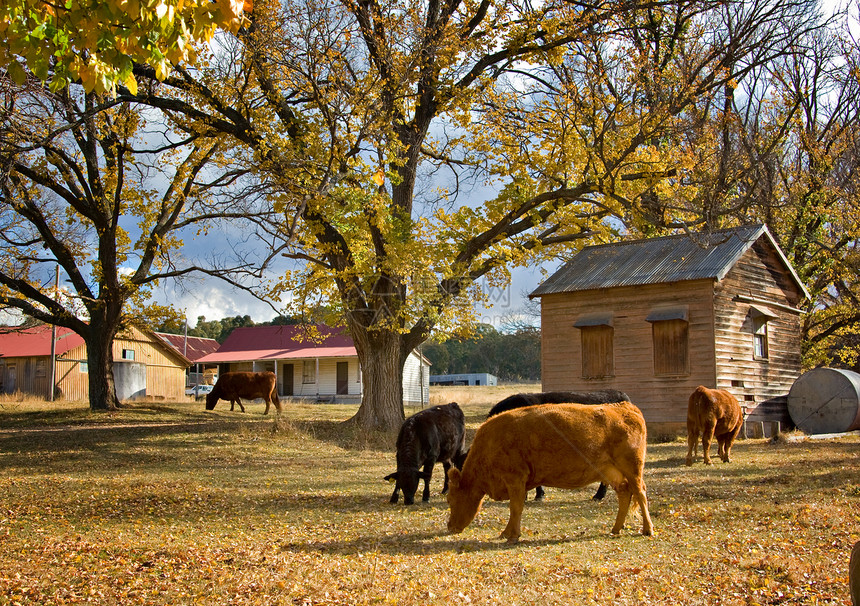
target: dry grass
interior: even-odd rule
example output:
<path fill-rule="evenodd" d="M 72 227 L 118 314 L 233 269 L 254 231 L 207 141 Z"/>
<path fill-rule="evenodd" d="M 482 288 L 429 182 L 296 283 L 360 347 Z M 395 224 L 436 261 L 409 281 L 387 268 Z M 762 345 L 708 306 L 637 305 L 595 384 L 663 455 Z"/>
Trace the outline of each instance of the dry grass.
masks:
<path fill-rule="evenodd" d="M 860 538 L 860 437 L 773 443 L 754 439 L 736 444 L 733 464 L 684 467 L 685 446 L 681 441 L 650 445 L 646 475 L 656 536 L 638 536 L 638 519 L 631 520 L 621 537 L 609 536 L 617 502 L 611 493 L 602 505 L 589 501 L 594 486 L 576 491 L 548 490 L 547 502 L 527 505 L 521 544 L 511 547 L 496 539 L 507 519 L 507 503 L 489 503 L 461 536 L 444 533 L 447 509 L 437 476 L 430 504 L 410 507 L 389 505 L 390 486 L 381 479 L 395 464 L 387 436 L 345 435 L 338 422 L 350 417 L 355 407 L 288 404 L 280 424 L 261 416 L 263 404 L 252 404 L 244 416 L 222 406 L 208 414 L 200 403 L 134 407 L 110 418 L 73 407 L 60 411 L 15 409 L 3 401 L 0 410 L 0 604 L 620 604 L 848 604 L 847 573 L 849 547 Z M 435 402 L 460 401 L 473 431 L 499 393 L 474 389 L 433 395 Z"/>

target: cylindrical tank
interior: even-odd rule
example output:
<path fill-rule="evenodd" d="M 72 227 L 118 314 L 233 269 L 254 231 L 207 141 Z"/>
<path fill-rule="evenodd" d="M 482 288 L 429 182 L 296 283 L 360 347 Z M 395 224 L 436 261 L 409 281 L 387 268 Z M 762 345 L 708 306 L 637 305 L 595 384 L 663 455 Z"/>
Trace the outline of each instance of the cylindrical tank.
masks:
<path fill-rule="evenodd" d="M 124 361 L 115 361 L 113 366 L 116 395 L 119 400 L 131 400 L 145 397 L 147 380 L 146 365 L 140 362 Z"/>
<path fill-rule="evenodd" d="M 837 433 L 860 429 L 860 374 L 848 370 L 829 368 L 816 368 L 801 375 L 793 384 L 788 395 L 788 412 L 797 427 L 808 434 Z"/>

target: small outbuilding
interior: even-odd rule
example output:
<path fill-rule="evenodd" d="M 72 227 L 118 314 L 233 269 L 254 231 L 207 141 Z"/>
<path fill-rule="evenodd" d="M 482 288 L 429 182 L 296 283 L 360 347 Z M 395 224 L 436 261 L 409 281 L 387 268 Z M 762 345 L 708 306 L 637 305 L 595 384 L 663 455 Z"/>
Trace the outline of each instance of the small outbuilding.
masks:
<path fill-rule="evenodd" d="M 801 372 L 801 302 L 809 294 L 765 225 L 753 225 L 704 234 L 682 235 L 586 247 L 529 295 L 540 299 L 542 326 L 553 328 L 542 333 L 542 385 L 544 390 L 580 390 L 617 389 L 625 391 L 642 410 L 651 433 L 685 433 L 688 397 L 698 385 L 726 389 L 735 395 L 745 409 L 749 432 L 762 431 L 769 420 L 791 426 L 786 395 Z"/>
<path fill-rule="evenodd" d="M 85 342 L 82 337 L 67 328 L 57 327 L 55 333 L 50 325 L 39 325 L 32 327 L 11 330 L 0 337 L 0 393 L 20 393 L 46 398 L 51 395 L 51 377 L 54 376 L 53 397 L 74 401 L 88 399 L 88 367 Z M 134 326 L 120 332 L 113 342 L 114 376 L 118 399 L 125 400 L 146 397 L 175 400 L 184 399 L 185 373 L 190 361 L 165 343 L 152 332 Z M 54 373 L 51 372 L 52 341 L 55 355 Z"/>
<path fill-rule="evenodd" d="M 498 382 L 497 376 L 488 373 L 462 373 L 460 374 L 432 375 L 430 378 L 430 385 L 449 386 L 496 386 Z"/>
<path fill-rule="evenodd" d="M 234 329 L 216 352 L 202 357 L 196 362 L 206 366 L 217 365 L 220 373 L 231 371 L 270 371 L 276 373 L 279 396 L 301 398 L 330 402 L 356 403 L 361 401 L 363 385 L 360 364 L 352 338 L 344 331 L 321 324 L 311 325 L 286 325 L 243 327 Z M 405 363 L 403 374 L 403 387 L 404 405 L 421 406 L 429 403 L 429 361 L 417 352 L 412 352 Z"/>

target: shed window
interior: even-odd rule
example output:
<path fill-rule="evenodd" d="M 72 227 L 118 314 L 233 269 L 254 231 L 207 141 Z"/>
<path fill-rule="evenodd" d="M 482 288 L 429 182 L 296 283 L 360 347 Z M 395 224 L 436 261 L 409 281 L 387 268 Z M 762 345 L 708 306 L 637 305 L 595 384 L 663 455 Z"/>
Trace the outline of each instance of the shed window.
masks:
<path fill-rule="evenodd" d="M 648 320 L 652 325 L 652 333 L 654 372 L 656 376 L 673 376 L 689 374 L 689 324 L 686 318 L 686 311 L 683 313 L 671 314 L 664 311 L 659 314 L 659 320 L 650 315 Z"/>
<path fill-rule="evenodd" d="M 316 382 L 316 365 L 314 360 L 305 360 L 303 363 L 303 375 L 302 382 L 305 384 L 312 384 Z"/>
<path fill-rule="evenodd" d="M 751 306 L 749 313 L 751 319 L 751 323 L 753 336 L 753 351 L 755 359 L 766 359 L 769 357 L 768 350 L 768 322 L 778 316 L 766 308 L 757 306 Z"/>
<path fill-rule="evenodd" d="M 79 369 L 80 373 L 84 374 L 88 374 L 88 362 L 80 362 L 79 365 Z"/>
<path fill-rule="evenodd" d="M 588 379 L 594 379 L 614 376 L 614 329 L 612 325 L 612 313 L 587 314 L 579 318 L 574 326 L 580 330 L 581 338 L 582 377 Z"/>
<path fill-rule="evenodd" d="M 753 337 L 754 354 L 755 358 L 760 358 L 764 359 L 768 358 L 767 322 L 760 322 L 760 326 L 757 327 L 754 332 Z"/>
<path fill-rule="evenodd" d="M 135 360 L 135 351 L 131 349 L 123 349 L 122 352 L 122 359 L 127 360 Z"/>
<path fill-rule="evenodd" d="M 614 329 L 610 326 L 601 325 L 581 328 L 582 362 L 582 377 L 588 379 L 610 377 L 614 375 L 614 354 L 613 341 Z"/>
<path fill-rule="evenodd" d="M 36 360 L 35 375 L 36 378 L 45 378 L 47 374 L 46 367 L 47 369 L 47 361 L 43 359 Z"/>

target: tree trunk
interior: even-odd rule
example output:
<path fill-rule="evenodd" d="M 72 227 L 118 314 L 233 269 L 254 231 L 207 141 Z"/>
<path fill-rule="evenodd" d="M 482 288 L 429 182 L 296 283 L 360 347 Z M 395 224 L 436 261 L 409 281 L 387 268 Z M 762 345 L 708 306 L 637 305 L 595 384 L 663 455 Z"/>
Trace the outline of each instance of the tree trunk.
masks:
<path fill-rule="evenodd" d="M 89 330 L 85 340 L 87 352 L 88 370 L 89 401 L 91 410 L 116 410 L 120 405 L 116 393 L 113 370 L 113 343 L 115 335 L 115 331 L 98 322 L 91 321 Z"/>
<path fill-rule="evenodd" d="M 352 335 L 356 348 L 362 373 L 363 395 L 361 404 L 356 414 L 350 421 L 356 424 L 362 429 L 392 432 L 398 431 L 405 417 L 403 405 L 403 369 L 408 352 L 404 355 L 402 341 L 399 334 L 383 330 L 369 331 L 365 328 L 351 325 Z"/>

